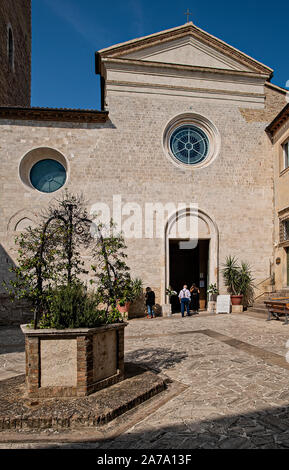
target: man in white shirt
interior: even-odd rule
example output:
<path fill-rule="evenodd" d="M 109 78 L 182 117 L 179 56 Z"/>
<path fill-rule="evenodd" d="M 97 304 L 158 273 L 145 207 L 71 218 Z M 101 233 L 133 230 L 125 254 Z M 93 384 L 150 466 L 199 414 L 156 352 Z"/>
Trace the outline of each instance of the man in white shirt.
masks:
<path fill-rule="evenodd" d="M 182 290 L 181 290 L 179 294 L 179 298 L 181 305 L 181 313 L 183 318 L 184 316 L 185 308 L 187 312 L 187 316 L 190 316 L 190 312 L 189 308 L 191 297 L 190 291 L 187 289 L 187 285 L 184 285 Z"/>

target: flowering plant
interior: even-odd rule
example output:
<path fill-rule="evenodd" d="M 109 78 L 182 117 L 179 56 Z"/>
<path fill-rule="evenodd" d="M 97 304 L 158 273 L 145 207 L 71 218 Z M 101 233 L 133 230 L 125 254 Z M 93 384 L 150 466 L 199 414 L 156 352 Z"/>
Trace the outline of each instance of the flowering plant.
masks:
<path fill-rule="evenodd" d="M 177 292 L 173 290 L 172 289 L 170 286 L 167 288 L 166 289 L 166 295 L 170 296 L 169 297 L 177 295 Z"/>

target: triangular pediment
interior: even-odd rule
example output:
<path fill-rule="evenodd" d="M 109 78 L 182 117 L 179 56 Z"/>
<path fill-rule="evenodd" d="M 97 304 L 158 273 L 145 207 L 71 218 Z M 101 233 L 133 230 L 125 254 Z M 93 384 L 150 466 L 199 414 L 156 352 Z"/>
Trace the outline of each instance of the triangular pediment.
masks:
<path fill-rule="evenodd" d="M 206 45 L 192 37 L 188 36 L 180 39 L 170 41 L 165 44 L 152 46 L 144 50 L 132 52 L 122 56 L 122 58 L 143 60 L 164 63 L 183 65 L 224 69 L 235 70 L 250 71 L 250 68 L 236 61 L 213 48 Z"/>
<path fill-rule="evenodd" d="M 270 76 L 273 72 L 270 68 L 202 30 L 191 23 L 186 23 L 185 25 L 148 36 L 123 43 L 99 51 L 101 57 L 106 57 L 137 60 L 169 64 L 186 65 L 200 67 L 241 71 L 249 71 L 263 73 Z"/>

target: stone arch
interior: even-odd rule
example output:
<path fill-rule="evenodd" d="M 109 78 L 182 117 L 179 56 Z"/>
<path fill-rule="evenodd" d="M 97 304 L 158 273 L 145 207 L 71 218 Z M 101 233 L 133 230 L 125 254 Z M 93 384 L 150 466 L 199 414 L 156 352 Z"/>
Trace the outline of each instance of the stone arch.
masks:
<path fill-rule="evenodd" d="M 31 211 L 24 209 L 22 209 L 16 213 L 9 219 L 7 227 L 7 231 L 10 232 L 18 232 L 23 230 L 29 226 L 34 227 L 36 224 L 36 216 Z"/>
<path fill-rule="evenodd" d="M 165 243 L 164 250 L 165 254 L 164 265 L 164 272 L 162 277 L 163 281 L 162 289 L 162 300 L 164 303 L 168 303 L 168 299 L 165 293 L 166 289 L 169 285 L 169 280 L 170 276 L 169 269 L 169 240 L 173 238 L 178 239 L 182 239 L 182 234 L 177 230 L 172 230 L 174 226 L 181 219 L 191 217 L 197 221 L 197 240 L 205 239 L 209 240 L 209 284 L 214 284 L 215 282 L 219 288 L 219 232 L 217 224 L 213 220 L 206 212 L 195 207 L 185 207 L 179 210 L 178 210 L 169 217 L 165 226 L 165 238 L 164 236 Z"/>

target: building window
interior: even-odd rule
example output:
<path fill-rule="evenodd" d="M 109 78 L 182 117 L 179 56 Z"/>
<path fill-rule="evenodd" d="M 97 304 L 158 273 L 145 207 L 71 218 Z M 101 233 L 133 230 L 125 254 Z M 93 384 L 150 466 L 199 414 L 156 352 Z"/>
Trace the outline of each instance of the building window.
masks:
<path fill-rule="evenodd" d="M 208 166 L 219 154 L 221 143 L 221 138 L 218 130 L 214 124 L 204 116 L 190 112 L 175 116 L 165 127 L 163 135 L 163 148 L 166 155 L 177 167 L 183 167 L 184 169 L 195 168 L 202 168 Z"/>
<path fill-rule="evenodd" d="M 173 154 L 178 160 L 185 164 L 192 165 L 197 164 L 201 162 L 207 157 L 209 149 L 209 141 L 208 137 L 205 132 L 198 127 L 193 125 L 185 125 L 177 128 L 172 134 L 170 140 L 170 147 Z"/>
<path fill-rule="evenodd" d="M 284 219 L 286 220 L 281 221 L 280 230 L 280 240 L 281 244 L 283 242 L 289 241 L 289 219 Z"/>
<path fill-rule="evenodd" d="M 283 148 L 284 164 L 284 169 L 288 168 L 289 166 L 289 141 L 288 141 L 283 144 Z"/>
<path fill-rule="evenodd" d="M 49 159 L 45 159 L 38 162 L 33 166 L 30 172 L 30 180 L 33 187 L 42 192 L 47 193 L 52 193 L 58 190 L 65 184 L 66 180 L 66 170 L 62 164 L 55 160 Z"/>
<path fill-rule="evenodd" d="M 14 69 L 14 41 L 12 29 L 9 25 L 8 30 L 8 61 L 9 69 L 13 71 Z"/>

